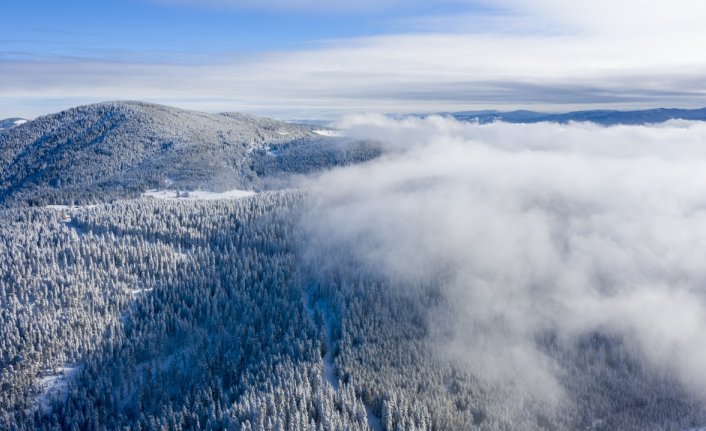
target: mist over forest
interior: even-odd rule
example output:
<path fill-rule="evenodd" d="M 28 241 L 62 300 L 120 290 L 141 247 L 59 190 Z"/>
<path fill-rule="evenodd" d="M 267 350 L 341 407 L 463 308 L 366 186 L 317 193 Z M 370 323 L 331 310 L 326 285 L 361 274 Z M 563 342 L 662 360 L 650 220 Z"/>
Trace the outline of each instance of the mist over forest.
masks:
<path fill-rule="evenodd" d="M 347 115 L 331 127 L 297 125 L 245 115 L 199 113 L 137 102 L 116 102 L 78 107 L 0 131 L 0 425 L 6 430 L 199 429 L 228 430 L 535 430 L 556 429 L 686 430 L 706 426 L 706 380 L 701 366 L 706 360 L 706 268 L 706 122 L 675 119 L 659 123 L 602 125 L 578 121 L 525 123 L 461 121 L 450 116 Z"/>
<path fill-rule="evenodd" d="M 305 184 L 312 190 L 314 204 L 305 217 L 308 234 L 330 247 L 324 256 L 332 256 L 339 250 L 358 267 L 382 277 L 402 292 L 427 285 L 440 290 L 452 308 L 428 318 L 436 323 L 441 350 L 478 368 L 478 374 L 492 377 L 515 373 L 542 396 L 559 396 L 561 389 L 553 372 L 556 362 L 536 345 L 537 339 L 550 334 L 568 348 L 587 334 L 601 333 L 629 343 L 646 367 L 670 373 L 701 397 L 706 386 L 699 370 L 706 359 L 706 346 L 702 331 L 706 317 L 702 287 L 705 273 L 701 260 L 705 236 L 705 123 L 675 121 L 657 125 L 603 127 L 592 124 L 470 124 L 439 117 L 393 121 L 382 117 L 352 117 L 342 122 L 350 136 L 379 138 L 388 150 L 382 158 L 362 165 L 330 171 Z"/>

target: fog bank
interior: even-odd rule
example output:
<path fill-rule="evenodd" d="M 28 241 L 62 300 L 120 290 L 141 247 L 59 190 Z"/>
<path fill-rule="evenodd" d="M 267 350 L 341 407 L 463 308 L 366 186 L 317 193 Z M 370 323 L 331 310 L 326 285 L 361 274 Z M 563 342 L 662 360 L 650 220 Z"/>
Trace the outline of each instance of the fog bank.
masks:
<path fill-rule="evenodd" d="M 344 263 L 352 269 L 383 277 L 402 290 L 427 285 L 439 286 L 449 306 L 442 315 L 437 310 L 427 318 L 442 352 L 489 378 L 516 379 L 540 393 L 550 404 L 561 396 L 554 360 L 537 348 L 536 339 L 547 333 L 556 334 L 560 343 L 569 347 L 580 335 L 598 332 L 620 337 L 636 349 L 646 366 L 673 374 L 689 389 L 706 397 L 706 353 L 704 288 L 706 281 L 706 124 L 674 121 L 659 125 L 602 127 L 589 124 L 479 125 L 439 117 L 393 120 L 379 116 L 346 117 L 339 125 L 349 137 L 380 140 L 388 151 L 384 157 L 366 164 L 338 169 L 307 181 L 313 203 L 304 219 L 309 237 L 309 256 L 324 266 Z"/>

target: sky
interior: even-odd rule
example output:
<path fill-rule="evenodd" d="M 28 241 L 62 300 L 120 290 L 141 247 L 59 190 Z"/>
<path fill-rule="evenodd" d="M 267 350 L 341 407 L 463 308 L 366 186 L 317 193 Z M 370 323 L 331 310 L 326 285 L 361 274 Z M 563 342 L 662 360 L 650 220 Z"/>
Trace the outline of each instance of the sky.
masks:
<path fill-rule="evenodd" d="M 142 100 L 207 111 L 244 111 L 284 118 L 332 118 L 341 114 L 365 112 L 429 112 L 486 109 L 531 109 L 543 111 L 601 108 L 706 107 L 706 61 L 702 54 L 706 36 L 700 17 L 706 16 L 706 4 L 697 0 L 675 0 L 668 3 L 631 0 L 596 0 L 589 2 L 549 0 L 363 0 L 349 3 L 318 0 L 267 0 L 256 2 L 237 0 L 140 0 L 68 1 L 28 0 L 4 3 L 0 8 L 0 118 L 15 116 L 30 118 L 76 105 L 107 100 Z"/>

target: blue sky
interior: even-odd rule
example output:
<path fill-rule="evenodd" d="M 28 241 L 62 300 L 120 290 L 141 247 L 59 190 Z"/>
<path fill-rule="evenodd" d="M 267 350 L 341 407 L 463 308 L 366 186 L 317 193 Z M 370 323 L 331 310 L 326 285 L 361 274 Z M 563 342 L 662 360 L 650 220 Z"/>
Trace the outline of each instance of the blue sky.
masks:
<path fill-rule="evenodd" d="M 211 111 L 238 110 L 285 117 L 329 117 L 349 112 L 373 111 L 396 112 L 498 108 L 556 110 L 602 107 L 705 106 L 703 48 L 706 38 L 700 18 L 706 11 L 702 1 L 675 0 L 669 4 L 645 4 L 636 0 L 596 0 L 586 3 L 551 0 L 406 0 L 361 0 L 351 5 L 323 0 L 264 0 L 257 3 L 235 0 L 29 1 L 7 2 L 1 7 L 0 46 L 0 117 L 17 115 L 31 117 L 78 104 L 110 99 L 140 99 Z"/>
<path fill-rule="evenodd" d="M 159 59 L 185 61 L 183 55 L 203 61 L 218 60 L 214 55 L 305 49 L 326 40 L 375 35 L 407 30 L 403 19 L 433 13 L 446 12 L 455 8 L 448 5 L 414 6 L 401 13 L 387 8 L 355 11 L 318 10 L 314 8 L 284 9 L 247 9 L 222 5 L 210 5 L 180 4 L 134 0 L 114 1 L 42 1 L 9 2 L 2 7 L 3 21 L 0 31 L 4 58 L 88 57 L 129 59 L 131 55 L 137 58 L 163 53 Z"/>

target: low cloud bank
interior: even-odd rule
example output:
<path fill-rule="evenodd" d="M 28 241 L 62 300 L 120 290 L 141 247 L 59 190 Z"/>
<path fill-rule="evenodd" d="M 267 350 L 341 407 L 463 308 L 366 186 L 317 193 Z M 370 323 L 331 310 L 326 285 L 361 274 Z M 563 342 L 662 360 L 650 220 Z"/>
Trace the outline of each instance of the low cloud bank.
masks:
<path fill-rule="evenodd" d="M 334 170 L 308 182 L 313 204 L 305 219 L 312 246 L 310 251 L 322 265 L 339 265 L 342 259 L 353 259 L 346 263 L 393 281 L 398 286 L 438 285 L 453 309 L 430 320 L 446 353 L 470 364 L 485 375 L 514 378 L 522 374 L 525 383 L 551 402 L 560 396 L 553 360 L 536 347 L 536 338 L 551 331 L 563 343 L 572 343 L 579 335 L 598 332 L 619 336 L 632 345 L 650 368 L 671 372 L 688 388 L 706 397 L 706 336 L 706 264 L 706 124 L 676 121 L 660 125 L 601 127 L 589 124 L 479 125 L 440 118 L 392 120 L 378 115 L 345 118 L 340 125 L 349 137 L 381 140 L 387 149 L 387 155 L 371 163 Z"/>

